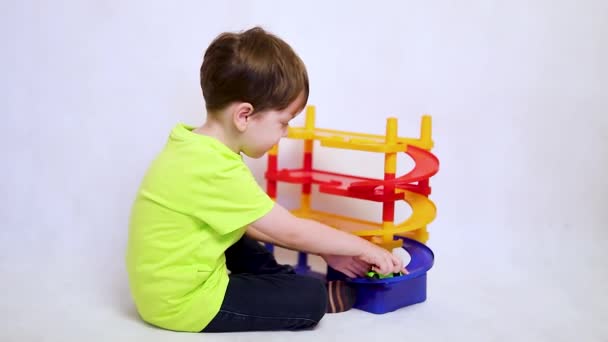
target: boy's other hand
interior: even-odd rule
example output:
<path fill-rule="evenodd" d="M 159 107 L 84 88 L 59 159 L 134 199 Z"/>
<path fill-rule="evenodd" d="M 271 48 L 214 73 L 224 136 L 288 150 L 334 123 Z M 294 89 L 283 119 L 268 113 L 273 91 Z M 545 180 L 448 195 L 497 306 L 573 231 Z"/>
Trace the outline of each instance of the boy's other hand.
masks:
<path fill-rule="evenodd" d="M 338 255 L 320 255 L 326 262 L 329 266 L 351 278 L 361 277 L 365 275 L 370 269 L 370 264 L 365 262 L 358 257 Z"/>
<path fill-rule="evenodd" d="M 372 270 L 380 274 L 400 273 L 404 270 L 403 260 L 385 249 L 371 243 L 370 242 L 368 246 L 359 257 L 363 261 L 371 265 L 372 265 Z"/>

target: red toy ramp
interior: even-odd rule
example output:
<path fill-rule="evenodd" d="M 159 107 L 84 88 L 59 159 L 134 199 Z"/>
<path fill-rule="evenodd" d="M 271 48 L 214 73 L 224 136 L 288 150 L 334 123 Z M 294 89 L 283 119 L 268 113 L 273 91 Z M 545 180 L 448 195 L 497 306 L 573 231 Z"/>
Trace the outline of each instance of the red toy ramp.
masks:
<path fill-rule="evenodd" d="M 409 172 L 403 176 L 390 180 L 374 180 L 357 182 L 351 183 L 348 189 L 350 191 L 360 193 L 372 193 L 381 192 L 381 188 L 386 185 L 393 186 L 398 189 L 403 189 L 423 193 L 428 195 L 429 189 L 413 183 L 427 180 L 438 172 L 439 166 L 439 161 L 437 157 L 430 152 L 420 148 L 409 145 L 406 152 L 414 161 L 415 167 Z"/>

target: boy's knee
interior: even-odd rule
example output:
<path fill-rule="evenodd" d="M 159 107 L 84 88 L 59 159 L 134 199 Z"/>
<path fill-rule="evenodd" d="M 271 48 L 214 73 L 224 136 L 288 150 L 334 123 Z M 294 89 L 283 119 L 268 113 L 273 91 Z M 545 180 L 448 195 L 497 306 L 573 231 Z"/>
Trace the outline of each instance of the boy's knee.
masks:
<path fill-rule="evenodd" d="M 313 326 L 320 321 L 327 311 L 328 300 L 328 296 L 325 284 L 319 279 L 308 277 L 303 277 L 303 283 L 305 283 L 306 289 L 306 296 L 304 293 L 296 294 L 297 296 L 301 296 L 307 308 L 306 312 L 310 315 L 310 319 L 317 323 L 311 324 Z"/>

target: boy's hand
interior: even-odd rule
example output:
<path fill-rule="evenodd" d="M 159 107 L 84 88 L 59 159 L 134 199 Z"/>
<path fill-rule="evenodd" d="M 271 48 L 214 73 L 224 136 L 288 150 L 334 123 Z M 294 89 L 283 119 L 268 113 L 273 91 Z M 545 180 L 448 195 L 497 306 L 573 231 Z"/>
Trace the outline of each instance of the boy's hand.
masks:
<path fill-rule="evenodd" d="M 370 268 L 370 264 L 363 261 L 357 257 L 350 256 L 334 255 L 320 255 L 326 262 L 329 266 L 351 278 L 362 277 L 368 272 Z"/>
<path fill-rule="evenodd" d="M 372 265 L 372 270 L 380 274 L 386 274 L 403 272 L 404 270 L 403 260 L 386 250 L 371 243 L 370 242 L 368 246 L 359 257 L 363 261 L 371 265 Z"/>

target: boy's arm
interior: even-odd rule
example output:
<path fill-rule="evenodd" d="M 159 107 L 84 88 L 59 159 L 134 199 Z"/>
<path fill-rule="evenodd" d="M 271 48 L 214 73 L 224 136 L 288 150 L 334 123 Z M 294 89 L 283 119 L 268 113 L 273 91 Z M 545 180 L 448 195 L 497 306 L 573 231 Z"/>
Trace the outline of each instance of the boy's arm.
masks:
<path fill-rule="evenodd" d="M 276 239 L 275 239 L 260 231 L 251 225 L 250 224 L 247 228 L 246 234 L 251 238 L 258 241 L 265 243 L 270 243 L 276 246 L 281 247 L 287 249 L 303 252 L 310 254 L 315 254 L 315 253 L 308 251 L 300 249 L 296 249 L 285 245 Z"/>
<path fill-rule="evenodd" d="M 356 257 L 327 254 L 321 254 L 320 257 L 323 258 L 328 265 L 350 277 L 354 278 L 360 276 L 364 276 L 369 270 L 370 265 L 362 261 Z M 261 232 L 250 225 L 247 229 L 246 234 L 253 239 L 266 243 L 271 243 L 277 246 L 290 249 L 287 247 L 282 245 L 276 240 Z M 309 254 L 313 253 L 308 252 Z"/>
<path fill-rule="evenodd" d="M 250 225 L 247 228 L 246 233 L 249 237 L 255 240 L 265 243 L 270 243 L 277 246 L 285 248 L 289 248 L 280 244 L 282 243 L 261 232 L 257 229 Z"/>
<path fill-rule="evenodd" d="M 389 252 L 377 246 L 366 240 L 356 236 L 330 227 L 315 221 L 297 218 L 277 203 L 268 214 L 249 225 L 257 231 L 271 239 L 278 245 L 291 249 L 317 254 L 328 254 L 360 257 L 363 261 L 373 265 L 378 272 L 382 274 L 401 271 L 402 261 L 395 257 Z"/>
<path fill-rule="evenodd" d="M 277 244 L 277 241 L 271 238 L 267 235 L 254 228 L 253 226 L 249 225 L 247 228 L 246 233 L 249 237 L 255 240 L 266 243 Z"/>

